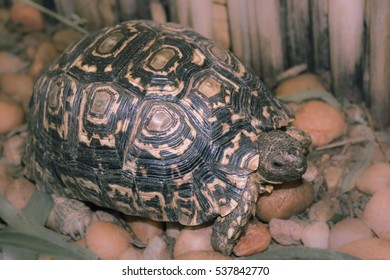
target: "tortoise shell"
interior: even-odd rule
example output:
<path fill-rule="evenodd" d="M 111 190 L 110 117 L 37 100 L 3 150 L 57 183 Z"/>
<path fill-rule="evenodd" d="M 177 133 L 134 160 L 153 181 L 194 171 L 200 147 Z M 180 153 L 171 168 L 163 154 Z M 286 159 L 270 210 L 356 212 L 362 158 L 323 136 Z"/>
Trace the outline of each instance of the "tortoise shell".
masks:
<path fill-rule="evenodd" d="M 142 216 L 161 221 L 176 221 L 188 225 L 199 224 L 230 213 L 237 205 L 250 174 L 257 170 L 259 162 L 257 137 L 259 133 L 285 126 L 292 120 L 292 116 L 273 96 L 259 79 L 230 52 L 191 30 L 175 24 L 160 24 L 149 21 L 130 21 L 100 30 L 87 36 L 64 52 L 36 83 L 29 109 L 29 128 L 30 132 L 25 159 L 27 176 L 36 181 L 38 188 L 45 191 L 90 202 L 129 214 Z"/>

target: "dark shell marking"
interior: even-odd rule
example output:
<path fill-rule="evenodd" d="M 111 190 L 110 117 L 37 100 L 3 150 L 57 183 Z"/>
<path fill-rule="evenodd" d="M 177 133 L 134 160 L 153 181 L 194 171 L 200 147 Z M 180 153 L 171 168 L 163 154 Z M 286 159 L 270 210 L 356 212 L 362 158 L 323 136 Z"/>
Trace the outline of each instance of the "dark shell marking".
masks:
<path fill-rule="evenodd" d="M 67 50 L 37 82 L 30 105 L 29 128 L 31 132 L 26 154 L 27 174 L 36 181 L 41 190 L 92 202 L 98 205 L 118 210 L 124 213 L 138 215 L 161 221 L 178 221 L 183 224 L 193 225 L 209 221 L 219 215 L 225 216 L 235 208 L 247 183 L 249 174 L 256 170 L 259 162 L 257 142 L 258 133 L 287 125 L 292 120 L 291 116 L 250 70 L 242 65 L 234 55 L 207 39 L 192 31 L 173 24 L 161 25 L 146 21 L 134 21 L 117 25 L 91 34 Z"/>

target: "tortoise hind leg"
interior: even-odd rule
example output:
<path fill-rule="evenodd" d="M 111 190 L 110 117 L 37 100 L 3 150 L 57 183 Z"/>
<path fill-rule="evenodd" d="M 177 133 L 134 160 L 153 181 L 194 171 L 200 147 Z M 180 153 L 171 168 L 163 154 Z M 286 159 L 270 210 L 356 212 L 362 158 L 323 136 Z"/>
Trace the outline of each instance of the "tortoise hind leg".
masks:
<path fill-rule="evenodd" d="M 231 213 L 224 217 L 218 217 L 213 226 L 211 238 L 211 243 L 215 251 L 219 251 L 225 255 L 229 255 L 231 254 L 236 243 L 241 234 L 245 229 L 248 222 L 255 210 L 256 204 L 258 197 L 258 191 L 260 184 L 257 173 L 251 175 L 245 188 L 241 199 L 235 209 Z"/>

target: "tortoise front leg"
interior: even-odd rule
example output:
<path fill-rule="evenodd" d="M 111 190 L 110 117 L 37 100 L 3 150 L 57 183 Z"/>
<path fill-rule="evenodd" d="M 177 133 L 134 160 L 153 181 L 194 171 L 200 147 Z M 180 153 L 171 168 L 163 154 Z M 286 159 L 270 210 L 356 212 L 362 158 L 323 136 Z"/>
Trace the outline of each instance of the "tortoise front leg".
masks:
<path fill-rule="evenodd" d="M 218 217 L 213 226 L 211 238 L 211 243 L 215 251 L 219 251 L 225 255 L 229 255 L 231 254 L 236 243 L 241 234 L 245 229 L 251 217 L 254 213 L 258 196 L 258 190 L 260 186 L 260 181 L 256 172 L 251 175 L 245 188 L 241 199 L 235 209 L 231 213 L 224 217 Z"/>

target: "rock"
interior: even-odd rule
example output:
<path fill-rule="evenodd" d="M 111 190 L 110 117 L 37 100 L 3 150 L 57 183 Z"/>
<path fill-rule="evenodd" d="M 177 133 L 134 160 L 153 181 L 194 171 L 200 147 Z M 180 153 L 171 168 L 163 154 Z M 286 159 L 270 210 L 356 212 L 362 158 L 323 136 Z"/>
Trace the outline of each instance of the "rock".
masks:
<path fill-rule="evenodd" d="M 188 251 L 174 258 L 177 260 L 232 260 L 233 258 L 224 255 L 218 252 L 214 251 L 201 250 L 198 250 L 194 251 Z"/>
<path fill-rule="evenodd" d="M 350 218 L 343 220 L 333 226 L 330 231 L 329 240 L 329 249 L 335 249 L 340 246 L 357 240 L 373 237 L 373 233 L 369 227 L 365 223 L 359 219 L 355 218 Z"/>
<path fill-rule="evenodd" d="M 352 255 L 361 259 L 368 260 L 390 260 L 390 242 L 376 238 L 369 238 L 365 239 L 361 239 L 343 245 L 335 249 L 338 251 Z"/>
<path fill-rule="evenodd" d="M 313 222 L 326 222 L 331 219 L 334 214 L 331 203 L 329 200 L 320 200 L 312 205 L 309 210 L 308 213 L 309 220 Z"/>
<path fill-rule="evenodd" d="M 22 31 L 42 31 L 45 26 L 44 18 L 40 11 L 33 7 L 23 3 L 17 2 L 12 5 L 10 16 L 10 20 L 21 28 Z"/>
<path fill-rule="evenodd" d="M 34 79 L 36 79 L 53 61 L 57 58 L 58 54 L 56 49 L 52 43 L 48 41 L 43 41 L 38 47 L 34 55 L 33 62 L 30 68 L 29 69 L 28 74 Z"/>
<path fill-rule="evenodd" d="M 8 173 L 10 169 L 8 168 L 10 168 L 10 164 L 3 162 L 0 161 L 0 175 L 9 175 L 9 173 Z"/>
<path fill-rule="evenodd" d="M 290 182 L 275 186 L 274 190 L 270 193 L 265 193 L 259 196 L 256 208 L 256 215 L 262 222 L 269 222 L 272 218 L 287 219 L 294 215 L 298 214 L 305 210 L 313 201 L 314 193 L 312 188 L 309 183 L 299 180 Z"/>
<path fill-rule="evenodd" d="M 25 74 L 8 73 L 1 76 L 1 80 L 0 81 L 3 92 L 10 96 L 13 99 L 21 104 L 25 112 L 27 112 L 29 99 L 31 98 L 34 83 L 32 78 Z"/>
<path fill-rule="evenodd" d="M 159 236 L 154 236 L 150 241 L 144 251 L 143 254 L 145 260 L 166 260 L 171 259 L 170 255 L 167 249 L 167 245 L 163 238 Z"/>
<path fill-rule="evenodd" d="M 295 114 L 295 119 L 292 124 L 297 128 L 309 133 L 312 139 L 312 146 L 320 146 L 325 145 L 342 136 L 346 128 L 345 118 L 343 113 L 336 108 L 322 101 L 313 100 L 302 105 Z"/>
<path fill-rule="evenodd" d="M 111 259 L 119 259 L 119 257 L 129 246 L 131 241 L 131 237 L 129 233 L 123 228 L 111 223 L 105 222 L 95 222 L 89 226 L 86 232 L 86 242 L 89 249 L 99 256 L 100 259 L 108 260 Z"/>
<path fill-rule="evenodd" d="M 263 223 L 253 220 L 248 223 L 248 225 L 243 235 L 241 235 L 237 243 L 233 249 L 233 253 L 237 256 L 248 256 L 265 251 L 270 244 L 271 240 L 271 235 L 270 233 Z"/>
<path fill-rule="evenodd" d="M 23 209 L 27 204 L 31 196 L 35 190 L 36 189 L 35 185 L 26 179 L 24 178 L 18 178 L 14 180 L 13 181 L 6 190 L 5 193 L 6 198 L 13 204 L 13 206 L 19 209 Z"/>
<path fill-rule="evenodd" d="M 9 98 L 4 96 L 0 95 L 0 134 L 4 134 L 9 132 L 24 122 L 24 113 L 21 107 L 15 102 Z"/>
<path fill-rule="evenodd" d="M 377 191 L 370 199 L 366 205 L 363 214 L 364 219 L 370 228 L 376 233 L 379 238 L 383 239 L 390 240 L 390 188 L 384 188 Z"/>
<path fill-rule="evenodd" d="M 329 228 L 327 224 L 324 222 L 315 222 L 313 223 L 305 226 L 302 233 L 302 239 L 301 239 L 304 246 L 314 248 L 327 249 L 328 247 L 329 232 Z"/>
<path fill-rule="evenodd" d="M 340 167 L 334 166 L 330 166 L 326 168 L 325 167 L 324 174 L 326 187 L 329 193 L 331 193 L 337 191 L 342 181 L 342 177 L 344 176 L 344 169 Z"/>
<path fill-rule="evenodd" d="M 8 188 L 12 183 L 12 179 L 5 174 L 0 173 L 0 195 L 5 195 L 6 191 Z"/>
<path fill-rule="evenodd" d="M 145 218 L 137 217 L 132 220 L 128 223 L 131 229 L 139 241 L 145 244 L 148 244 L 150 240 L 151 240 L 156 236 L 161 236 L 163 233 L 163 224 L 160 222 L 155 221 Z"/>
<path fill-rule="evenodd" d="M 383 188 L 390 188 L 390 163 L 381 162 L 372 165 L 367 168 L 358 178 L 356 182 L 356 187 L 364 193 L 372 195 L 379 190 Z"/>
<path fill-rule="evenodd" d="M 308 161 L 307 169 L 306 172 L 302 175 L 302 179 L 307 182 L 310 183 L 315 182 L 319 175 L 318 169 L 317 168 L 312 162 Z"/>
<path fill-rule="evenodd" d="M 87 248 L 87 245 L 86 240 L 87 239 L 83 238 L 76 241 L 76 243 L 82 247 Z"/>
<path fill-rule="evenodd" d="M 210 239 L 211 239 L 212 226 L 208 225 L 209 224 L 204 224 L 204 225 L 184 227 L 181 231 L 176 241 L 174 246 L 173 257 L 175 258 L 184 253 L 190 251 L 197 251 L 202 250 L 211 251 L 213 250 Z"/>
<path fill-rule="evenodd" d="M 65 29 L 61 29 L 54 34 L 53 38 L 53 42 L 56 49 L 58 53 L 62 53 L 68 46 L 75 42 L 79 41 L 83 36 L 83 34 L 79 32 L 72 28 L 63 28 Z"/>
<path fill-rule="evenodd" d="M 4 144 L 3 153 L 4 158 L 5 158 L 11 163 L 16 165 L 21 164 L 21 159 L 24 152 L 25 147 L 26 143 L 26 138 L 20 134 L 16 134 L 7 139 Z"/>
<path fill-rule="evenodd" d="M 301 245 L 301 239 L 303 231 L 305 224 L 303 221 L 297 220 L 287 220 L 274 218 L 269 221 L 269 228 L 272 238 L 278 243 L 282 245 Z"/>
<path fill-rule="evenodd" d="M 129 246 L 122 252 L 118 258 L 120 260 L 143 260 L 143 254 L 142 250 L 136 248 L 132 246 Z"/>
<path fill-rule="evenodd" d="M 48 34 L 44 33 L 29 33 L 24 36 L 23 37 L 22 42 L 25 47 L 26 52 L 28 57 L 28 60 L 33 60 L 38 48 L 42 43 L 43 42 L 47 41 L 51 41 L 52 36 Z"/>
<path fill-rule="evenodd" d="M 322 91 L 326 91 L 325 87 L 322 84 L 318 76 L 312 73 L 305 73 L 288 79 L 280 83 L 276 89 L 276 96 L 278 97 L 289 96 L 299 92 L 311 90 Z"/>
<path fill-rule="evenodd" d="M 1 25 L 5 25 L 8 21 L 10 16 L 10 11 L 8 9 L 4 8 L 0 8 L 0 23 Z"/>
<path fill-rule="evenodd" d="M 2 51 L 0 51 L 0 75 L 7 73 L 15 73 L 21 71 L 24 67 L 25 69 L 26 64 L 22 59 L 15 55 L 8 52 Z"/>

